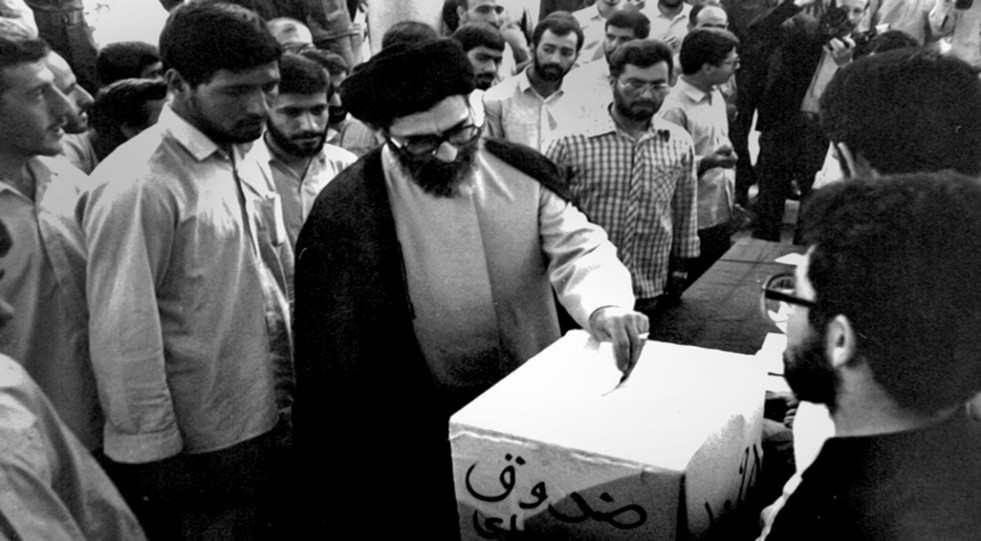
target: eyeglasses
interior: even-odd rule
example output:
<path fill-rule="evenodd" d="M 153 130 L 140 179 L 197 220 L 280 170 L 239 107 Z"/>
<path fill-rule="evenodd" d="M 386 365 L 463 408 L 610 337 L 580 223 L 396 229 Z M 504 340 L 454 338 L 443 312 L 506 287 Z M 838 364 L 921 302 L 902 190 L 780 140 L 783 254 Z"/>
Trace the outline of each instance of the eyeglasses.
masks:
<path fill-rule="evenodd" d="M 737 58 L 730 60 L 726 60 L 722 61 L 719 65 L 730 65 L 734 67 L 732 68 L 738 68 L 740 65 L 740 60 L 737 56 Z"/>
<path fill-rule="evenodd" d="M 813 301 L 796 296 L 796 276 L 791 273 L 781 273 L 769 277 L 765 282 L 762 288 L 760 302 L 761 311 L 764 317 L 774 322 L 782 331 L 786 333 L 786 325 L 791 309 L 791 305 L 797 305 L 815 309 L 818 305 Z"/>
<path fill-rule="evenodd" d="M 482 127 L 471 122 L 455 127 L 442 134 L 433 134 L 398 137 L 385 134 L 387 141 L 396 149 L 416 158 L 435 153 L 440 147 L 445 142 L 457 147 L 466 145 L 476 140 L 481 135 Z"/>
<path fill-rule="evenodd" d="M 632 79 L 625 81 L 617 81 L 625 93 L 638 96 L 649 90 L 654 94 L 667 90 L 670 86 L 665 82 L 651 82 Z"/>

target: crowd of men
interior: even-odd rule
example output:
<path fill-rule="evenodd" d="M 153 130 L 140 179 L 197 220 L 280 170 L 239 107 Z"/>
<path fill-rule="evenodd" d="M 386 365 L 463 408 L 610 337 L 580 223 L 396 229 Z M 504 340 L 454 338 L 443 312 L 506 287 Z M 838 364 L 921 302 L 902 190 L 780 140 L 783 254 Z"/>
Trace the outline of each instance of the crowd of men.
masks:
<path fill-rule="evenodd" d="M 796 273 L 768 283 L 763 295 L 792 306 L 784 367 L 796 399 L 823 406 L 833 430 L 809 467 L 802 462 L 756 533 L 767 539 L 981 539 L 981 416 L 969 406 L 981 389 L 981 292 L 972 282 L 981 261 L 981 120 L 980 41 L 965 35 L 976 7 L 953 1 L 800 0 L 686 3 L 679 0 L 542 1 L 537 17 L 493 0 L 448 0 L 441 28 L 408 20 L 388 28 L 378 52 L 361 64 L 349 30 L 332 32 L 322 13 L 298 15 L 309 2 L 195 0 L 165 3 L 171 12 L 157 43 L 119 42 L 101 47 L 84 82 L 81 60 L 46 41 L 42 21 L 8 0 L 0 3 L 0 445 L 0 537 L 12 539 L 283 539 L 353 527 L 380 538 L 403 537 L 410 525 L 436 540 L 459 535 L 446 424 L 449 416 L 576 325 L 612 345 L 618 369 L 629 375 L 659 314 L 726 251 L 750 211 L 754 237 L 780 242 L 786 198 L 799 197 L 804 208 L 793 240 L 808 249 Z M 755 165 L 747 142 L 754 120 L 761 137 Z M 386 492 L 411 494 L 388 503 Z"/>

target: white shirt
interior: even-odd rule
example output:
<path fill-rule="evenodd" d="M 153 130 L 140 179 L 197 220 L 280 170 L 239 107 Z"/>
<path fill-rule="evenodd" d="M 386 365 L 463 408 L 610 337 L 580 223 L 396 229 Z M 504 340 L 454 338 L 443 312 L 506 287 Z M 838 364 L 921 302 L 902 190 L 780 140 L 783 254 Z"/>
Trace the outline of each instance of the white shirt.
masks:
<path fill-rule="evenodd" d="M 571 117 L 562 104 L 566 94 L 562 87 L 546 98 L 539 95 L 531 85 L 528 75 L 530 67 L 517 75 L 505 80 L 484 92 L 483 104 L 490 135 L 525 145 L 543 152 L 555 137 L 561 123 Z"/>

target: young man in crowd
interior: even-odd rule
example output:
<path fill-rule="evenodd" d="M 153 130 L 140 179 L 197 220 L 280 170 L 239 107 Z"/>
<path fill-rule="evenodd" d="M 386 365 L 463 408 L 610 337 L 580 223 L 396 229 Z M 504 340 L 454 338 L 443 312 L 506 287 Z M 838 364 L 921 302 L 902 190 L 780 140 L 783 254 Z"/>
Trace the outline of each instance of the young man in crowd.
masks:
<path fill-rule="evenodd" d="M 156 123 L 167 99 L 168 93 L 166 82 L 160 79 L 120 79 L 102 88 L 97 94 L 90 112 L 90 129 L 82 136 L 87 137 L 94 151 L 96 160 L 102 161 L 119 146 Z"/>
<path fill-rule="evenodd" d="M 735 166 L 737 159 L 730 141 L 727 110 L 724 98 L 717 86 L 728 82 L 740 64 L 736 48 L 738 39 L 728 31 L 715 29 L 696 29 L 684 38 L 680 55 L 682 74 L 662 105 L 659 116 L 684 128 L 694 138 L 698 207 L 698 234 L 700 242 L 700 256 L 689 269 L 689 283 L 693 282 L 731 247 L 732 220 L 735 201 Z"/>
<path fill-rule="evenodd" d="M 102 447 L 103 419 L 90 360 L 85 289 L 86 256 L 82 233 L 75 219 L 75 205 L 88 179 L 59 155 L 64 130 L 76 113 L 72 100 L 60 91 L 47 59 L 51 53 L 43 41 L 23 34 L 0 35 L 0 214 L 18 242 L 4 259 L 0 293 L 16 310 L 18 317 L 0 332 L 0 352 L 18 360 L 49 397 L 67 424 L 90 451 L 99 451 Z"/>
<path fill-rule="evenodd" d="M 118 80 L 136 78 L 163 78 L 162 64 L 160 60 L 158 48 L 150 43 L 138 41 L 111 42 L 100 49 L 96 65 L 100 83 L 104 87 Z"/>
<path fill-rule="evenodd" d="M 357 156 L 339 147 L 325 143 L 328 117 L 328 103 L 334 91 L 324 69 L 313 60 L 287 52 L 280 61 L 280 76 L 279 93 L 272 103 L 263 141 L 270 154 L 269 166 L 283 207 L 283 216 L 291 245 L 295 245 L 300 230 L 321 190 L 341 171 L 356 161 Z"/>
<path fill-rule="evenodd" d="M 306 479 L 322 496 L 310 499 L 309 517 L 318 523 L 340 515 L 353 524 L 371 524 L 373 535 L 384 538 L 402 535 L 406 524 L 424 517 L 428 538 L 451 539 L 458 534 L 447 428 L 450 415 L 559 337 L 554 297 L 598 340 L 612 340 L 619 365 L 629 372 L 644 345 L 639 334 L 648 330 L 648 319 L 633 310 L 629 276 L 603 231 L 568 202 L 565 186 L 553 165 L 533 150 L 498 139 L 484 139 L 466 99 L 474 87 L 469 61 L 457 42 L 448 39 L 384 50 L 352 74 L 341 91 L 351 113 L 382 132 L 387 142 L 338 175 L 321 193 L 298 238 L 296 286 L 297 400 L 294 412 L 296 439 Z M 367 505 L 383 486 L 425 487 L 429 498 L 407 497 L 384 509 L 385 521 L 378 521 L 378 506 Z M 393 441 L 398 441 L 397 462 L 406 466 L 392 477 Z M 376 416 L 380 399 L 387 404 L 383 431 Z"/>
<path fill-rule="evenodd" d="M 451 35 L 451 39 L 456 40 L 463 48 L 473 68 L 475 85 L 477 90 L 486 91 L 498 80 L 498 75 L 503 56 L 505 42 L 498 29 L 489 24 L 480 22 L 463 24 Z"/>
<path fill-rule="evenodd" d="M 828 406 L 835 430 L 775 518 L 766 541 L 811 539 L 944 540 L 967 541 L 981 537 L 981 456 L 975 451 L 981 443 L 981 424 L 968 418 L 965 402 L 981 390 L 981 341 L 976 331 L 981 319 L 981 295 L 974 272 L 981 262 L 981 187 L 975 178 L 949 172 L 860 178 L 816 190 L 803 216 L 803 239 L 808 248 L 804 264 L 765 293 L 790 304 L 784 368 L 788 383 L 799 399 Z"/>
<path fill-rule="evenodd" d="M 562 106 L 568 91 L 562 87 L 563 78 L 573 68 L 582 44 L 583 34 L 576 21 L 567 13 L 559 12 L 548 16 L 537 25 L 533 34 L 533 63 L 522 72 L 490 88 L 484 95 L 484 106 L 489 134 L 531 147 L 536 150 L 544 151 L 553 139 L 561 124 L 576 121 Z"/>
<path fill-rule="evenodd" d="M 93 172 L 94 185 L 82 215 L 88 258 L 87 297 L 89 301 L 92 358 L 106 416 L 105 452 L 112 461 L 110 472 L 152 539 L 254 539 L 263 535 L 273 473 L 273 457 L 289 407 L 292 370 L 288 287 L 293 257 L 267 161 L 249 148 L 261 135 L 278 86 L 280 47 L 256 14 L 234 5 L 195 1 L 175 8 L 160 36 L 160 49 L 173 102 L 164 108 L 156 125 L 124 144 Z"/>
<path fill-rule="evenodd" d="M 597 104 L 588 117 L 581 120 L 580 132 L 558 138 L 546 154 L 569 175 L 571 188 L 583 211 L 607 231 L 622 261 L 631 271 L 638 310 L 650 316 L 655 313 L 664 295 L 678 295 L 685 282 L 688 260 L 698 256 L 697 217 L 694 149 L 691 136 L 677 125 L 655 117 L 669 89 L 672 69 L 671 50 L 663 43 L 651 39 L 628 42 L 612 54 L 610 66 L 610 83 L 612 102 Z"/>

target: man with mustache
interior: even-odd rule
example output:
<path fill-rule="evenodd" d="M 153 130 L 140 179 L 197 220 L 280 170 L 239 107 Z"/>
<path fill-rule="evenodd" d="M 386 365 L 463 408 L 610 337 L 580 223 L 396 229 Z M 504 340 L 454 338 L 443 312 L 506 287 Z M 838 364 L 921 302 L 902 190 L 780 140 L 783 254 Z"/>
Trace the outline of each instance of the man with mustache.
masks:
<path fill-rule="evenodd" d="M 269 164 L 283 207 L 283 215 L 291 245 L 295 244 L 303 223 L 320 191 L 341 171 L 356 161 L 357 157 L 343 148 L 325 143 L 330 98 L 334 92 L 326 73 L 315 61 L 292 53 L 285 53 L 280 62 L 280 80 L 279 93 L 272 103 L 263 141 L 270 154 Z"/>
<path fill-rule="evenodd" d="M 335 516 L 370 529 L 378 538 L 395 538 L 423 516 L 427 538 L 452 540 L 458 533 L 447 430 L 450 415 L 559 337 L 555 298 L 595 339 L 612 341 L 619 367 L 629 372 L 642 348 L 648 318 L 633 311 L 629 277 L 604 232 L 567 201 L 567 191 L 555 166 L 531 149 L 497 139 L 483 138 L 467 99 L 474 87 L 471 66 L 459 43 L 446 39 L 387 48 L 353 72 L 341 90 L 350 113 L 383 133 L 386 142 L 340 174 L 321 192 L 298 238 L 296 286 L 297 401 L 294 410 L 295 440 L 310 487 L 329 487 L 323 497 L 309 498 L 308 518 L 320 522 Z M 378 507 L 369 503 L 381 490 L 406 491 L 378 517 Z M 374 415 L 384 406 L 384 421 Z"/>
<path fill-rule="evenodd" d="M 504 52 L 505 42 L 499 30 L 490 24 L 481 22 L 474 22 L 461 25 L 450 37 L 460 43 L 466 53 L 474 72 L 475 86 L 477 90 L 486 91 L 491 87 L 497 78 Z"/>
<path fill-rule="evenodd" d="M 618 248 L 620 257 L 631 271 L 638 310 L 650 316 L 655 314 L 664 296 L 678 294 L 685 281 L 687 260 L 698 256 L 695 161 L 692 137 L 679 126 L 654 116 L 668 92 L 672 71 L 672 51 L 666 44 L 653 40 L 636 40 L 625 44 L 614 52 L 611 58 L 609 83 L 612 90 L 612 101 L 592 109 L 589 116 L 581 120 L 576 133 L 560 137 L 545 154 L 568 173 L 573 193 L 586 213 L 609 233 L 611 240 Z"/>
<path fill-rule="evenodd" d="M 981 262 L 981 188 L 975 178 L 947 172 L 861 177 L 816 190 L 803 214 L 803 239 L 809 250 L 794 275 L 777 275 L 763 289 L 767 302 L 782 302 L 789 310 L 784 368 L 788 384 L 800 400 L 827 405 L 835 430 L 777 515 L 765 540 L 803 539 L 944 540 L 967 541 L 981 538 L 981 454 L 981 424 L 969 417 L 964 403 L 981 389 L 981 340 L 977 331 L 981 318 L 981 290 L 977 287 L 975 270 Z"/>
<path fill-rule="evenodd" d="M 106 417 L 105 453 L 112 462 L 108 470 L 152 539 L 253 539 L 263 537 L 270 501 L 273 458 L 289 410 L 292 381 L 292 351 L 288 289 L 292 266 L 292 253 L 265 153 L 251 145 L 261 136 L 278 87 L 280 47 L 257 14 L 235 5 L 192 1 L 174 9 L 160 36 L 160 51 L 173 101 L 162 110 L 157 124 L 122 145 L 96 168 L 82 219 L 88 256 L 86 296 L 90 307 L 90 351 Z"/>
<path fill-rule="evenodd" d="M 566 12 L 556 12 L 543 19 L 535 28 L 532 39 L 532 64 L 520 73 L 490 88 L 483 96 L 489 134 L 528 146 L 536 150 L 544 151 L 563 122 L 575 121 L 562 106 L 567 93 L 562 87 L 563 78 L 573 68 L 583 41 L 583 34 L 576 20 Z"/>

